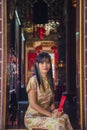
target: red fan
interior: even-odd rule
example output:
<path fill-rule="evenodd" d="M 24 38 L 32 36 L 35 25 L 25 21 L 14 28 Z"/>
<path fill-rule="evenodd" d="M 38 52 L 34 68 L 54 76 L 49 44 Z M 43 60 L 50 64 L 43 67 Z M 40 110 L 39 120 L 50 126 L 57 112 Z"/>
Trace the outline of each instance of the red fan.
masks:
<path fill-rule="evenodd" d="M 61 111 L 63 107 L 66 100 L 66 96 L 63 95 L 61 98 L 60 103 L 58 107 L 58 111 Z"/>

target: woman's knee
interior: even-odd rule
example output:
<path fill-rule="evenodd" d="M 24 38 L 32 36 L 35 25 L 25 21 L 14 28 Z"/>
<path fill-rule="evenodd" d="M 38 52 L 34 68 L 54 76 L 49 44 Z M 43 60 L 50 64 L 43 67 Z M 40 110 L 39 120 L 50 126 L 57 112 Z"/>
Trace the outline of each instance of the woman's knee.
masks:
<path fill-rule="evenodd" d="M 69 118 L 68 114 L 64 113 L 63 113 L 62 117 Z"/>

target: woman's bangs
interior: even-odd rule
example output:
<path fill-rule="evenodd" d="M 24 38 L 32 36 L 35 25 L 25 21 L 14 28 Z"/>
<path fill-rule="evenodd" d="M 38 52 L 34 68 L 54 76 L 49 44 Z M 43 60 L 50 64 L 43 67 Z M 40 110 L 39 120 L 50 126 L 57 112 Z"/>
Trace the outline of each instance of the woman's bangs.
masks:
<path fill-rule="evenodd" d="M 50 59 L 48 57 L 44 57 L 39 61 L 42 62 L 50 62 Z"/>

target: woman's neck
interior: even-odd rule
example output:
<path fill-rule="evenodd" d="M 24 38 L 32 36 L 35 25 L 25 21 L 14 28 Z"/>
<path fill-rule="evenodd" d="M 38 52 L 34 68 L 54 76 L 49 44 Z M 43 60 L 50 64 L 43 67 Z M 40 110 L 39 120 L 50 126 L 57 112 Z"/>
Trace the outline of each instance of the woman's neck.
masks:
<path fill-rule="evenodd" d="M 42 78 L 47 78 L 47 74 L 41 74 Z"/>

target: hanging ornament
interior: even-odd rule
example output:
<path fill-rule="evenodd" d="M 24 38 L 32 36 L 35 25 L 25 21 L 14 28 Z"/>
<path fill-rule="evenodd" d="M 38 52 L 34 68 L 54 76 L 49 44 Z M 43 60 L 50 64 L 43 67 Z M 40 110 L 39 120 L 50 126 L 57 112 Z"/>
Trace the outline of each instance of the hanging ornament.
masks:
<path fill-rule="evenodd" d="M 37 28 L 37 36 L 41 39 L 45 38 L 44 37 L 45 31 L 43 24 L 42 24 L 38 27 Z"/>

